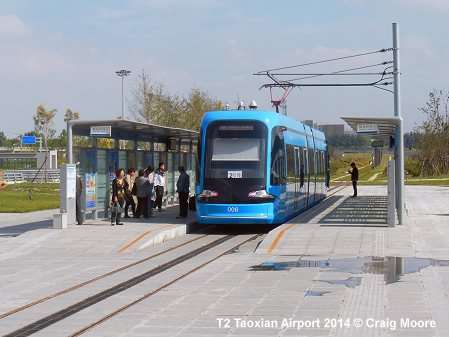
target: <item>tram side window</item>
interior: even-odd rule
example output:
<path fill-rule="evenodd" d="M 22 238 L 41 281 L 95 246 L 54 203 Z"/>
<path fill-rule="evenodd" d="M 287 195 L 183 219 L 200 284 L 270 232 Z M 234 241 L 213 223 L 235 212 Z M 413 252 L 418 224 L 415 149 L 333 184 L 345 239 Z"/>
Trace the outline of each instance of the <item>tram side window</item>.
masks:
<path fill-rule="evenodd" d="M 321 171 L 324 178 L 325 170 L 325 166 L 324 151 L 321 151 Z"/>
<path fill-rule="evenodd" d="M 272 141 L 271 158 L 270 181 L 270 185 L 286 185 L 286 179 L 285 146 L 283 133 L 278 127 L 274 127 L 272 131 Z"/>
<path fill-rule="evenodd" d="M 294 157 L 295 153 L 293 145 L 288 144 L 287 147 L 287 183 L 294 183 L 295 181 L 295 161 Z"/>
<path fill-rule="evenodd" d="M 309 169 L 310 173 L 310 177 L 313 178 L 315 175 L 315 160 L 314 151 L 313 149 L 309 149 L 309 155 L 310 165 Z"/>

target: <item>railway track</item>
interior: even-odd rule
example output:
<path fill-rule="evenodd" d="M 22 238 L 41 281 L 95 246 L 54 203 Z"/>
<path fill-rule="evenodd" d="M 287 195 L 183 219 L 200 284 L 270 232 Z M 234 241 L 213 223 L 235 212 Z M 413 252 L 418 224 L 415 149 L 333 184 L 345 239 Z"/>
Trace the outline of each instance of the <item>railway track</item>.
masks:
<path fill-rule="evenodd" d="M 0 320 L 4 318 L 22 311 L 55 298 L 66 294 L 75 290 L 83 287 L 120 272 L 155 258 L 169 252 L 179 248 L 203 238 L 209 234 L 204 234 L 182 243 L 146 257 L 144 258 L 115 269 L 85 281 L 72 286 L 65 289 L 41 298 L 24 305 L 17 308 L 4 313 L 0 314 Z"/>
<path fill-rule="evenodd" d="M 0 316 L 0 321 L 8 316 L 14 320 L 14 315 L 33 307 L 38 309 L 39 305 L 52 299 L 66 295 L 75 290 L 96 282 L 109 276 L 123 272 L 134 266 L 145 262 L 172 251 L 191 243 L 195 243 L 199 247 L 195 247 L 187 252 L 136 275 L 76 302 L 36 320 L 5 334 L 4 337 L 21 336 L 28 336 L 50 327 L 86 309 L 91 308 L 100 303 L 124 292 L 131 288 L 150 280 L 167 271 L 197 257 L 201 256 L 203 260 L 174 277 L 170 280 L 148 291 L 100 317 L 70 333 L 70 336 L 79 336 L 150 297 L 178 281 L 184 278 L 242 245 L 264 234 L 258 233 L 250 235 L 228 234 L 217 235 L 217 239 L 209 242 L 203 243 L 206 238 L 210 239 L 210 234 L 205 234 L 183 243 L 111 271 L 53 294 L 47 296 L 5 313 Z M 210 253 L 205 260 L 202 254 L 206 252 Z"/>

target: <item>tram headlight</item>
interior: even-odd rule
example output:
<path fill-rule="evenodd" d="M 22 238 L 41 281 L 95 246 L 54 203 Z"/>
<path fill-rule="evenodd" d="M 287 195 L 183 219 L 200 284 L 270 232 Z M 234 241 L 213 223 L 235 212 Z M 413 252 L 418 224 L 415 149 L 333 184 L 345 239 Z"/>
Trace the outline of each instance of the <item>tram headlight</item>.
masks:
<path fill-rule="evenodd" d="M 270 194 L 265 190 L 259 190 L 255 191 L 249 192 L 248 196 L 249 198 L 258 199 L 265 199 L 269 201 L 273 201 L 275 200 L 275 196 L 271 194 Z"/>
<path fill-rule="evenodd" d="M 200 199 L 204 199 L 218 197 L 219 193 L 215 191 L 209 190 L 203 190 L 201 194 L 198 195 L 199 200 Z"/>

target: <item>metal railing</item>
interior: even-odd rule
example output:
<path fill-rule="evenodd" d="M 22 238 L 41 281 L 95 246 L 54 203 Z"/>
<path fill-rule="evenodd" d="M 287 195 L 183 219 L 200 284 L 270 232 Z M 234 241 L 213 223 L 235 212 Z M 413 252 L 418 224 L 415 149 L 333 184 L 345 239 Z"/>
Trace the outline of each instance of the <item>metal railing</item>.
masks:
<path fill-rule="evenodd" d="M 55 183 L 60 181 L 60 169 L 47 169 L 46 172 L 42 171 L 37 170 L 4 170 L 4 176 L 5 180 L 9 183 L 32 182 L 34 178 L 34 182 L 51 182 Z"/>

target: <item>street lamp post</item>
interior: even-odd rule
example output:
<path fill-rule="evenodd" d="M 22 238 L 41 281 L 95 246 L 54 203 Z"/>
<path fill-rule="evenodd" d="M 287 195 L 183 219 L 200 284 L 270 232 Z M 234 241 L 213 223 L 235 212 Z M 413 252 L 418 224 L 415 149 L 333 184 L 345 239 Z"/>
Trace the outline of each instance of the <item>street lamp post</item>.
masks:
<path fill-rule="evenodd" d="M 129 75 L 131 72 L 132 71 L 121 69 L 123 70 L 116 71 L 116 74 L 122 78 L 122 113 L 121 118 L 124 119 L 124 98 L 123 85 L 123 81 L 124 77 Z"/>

